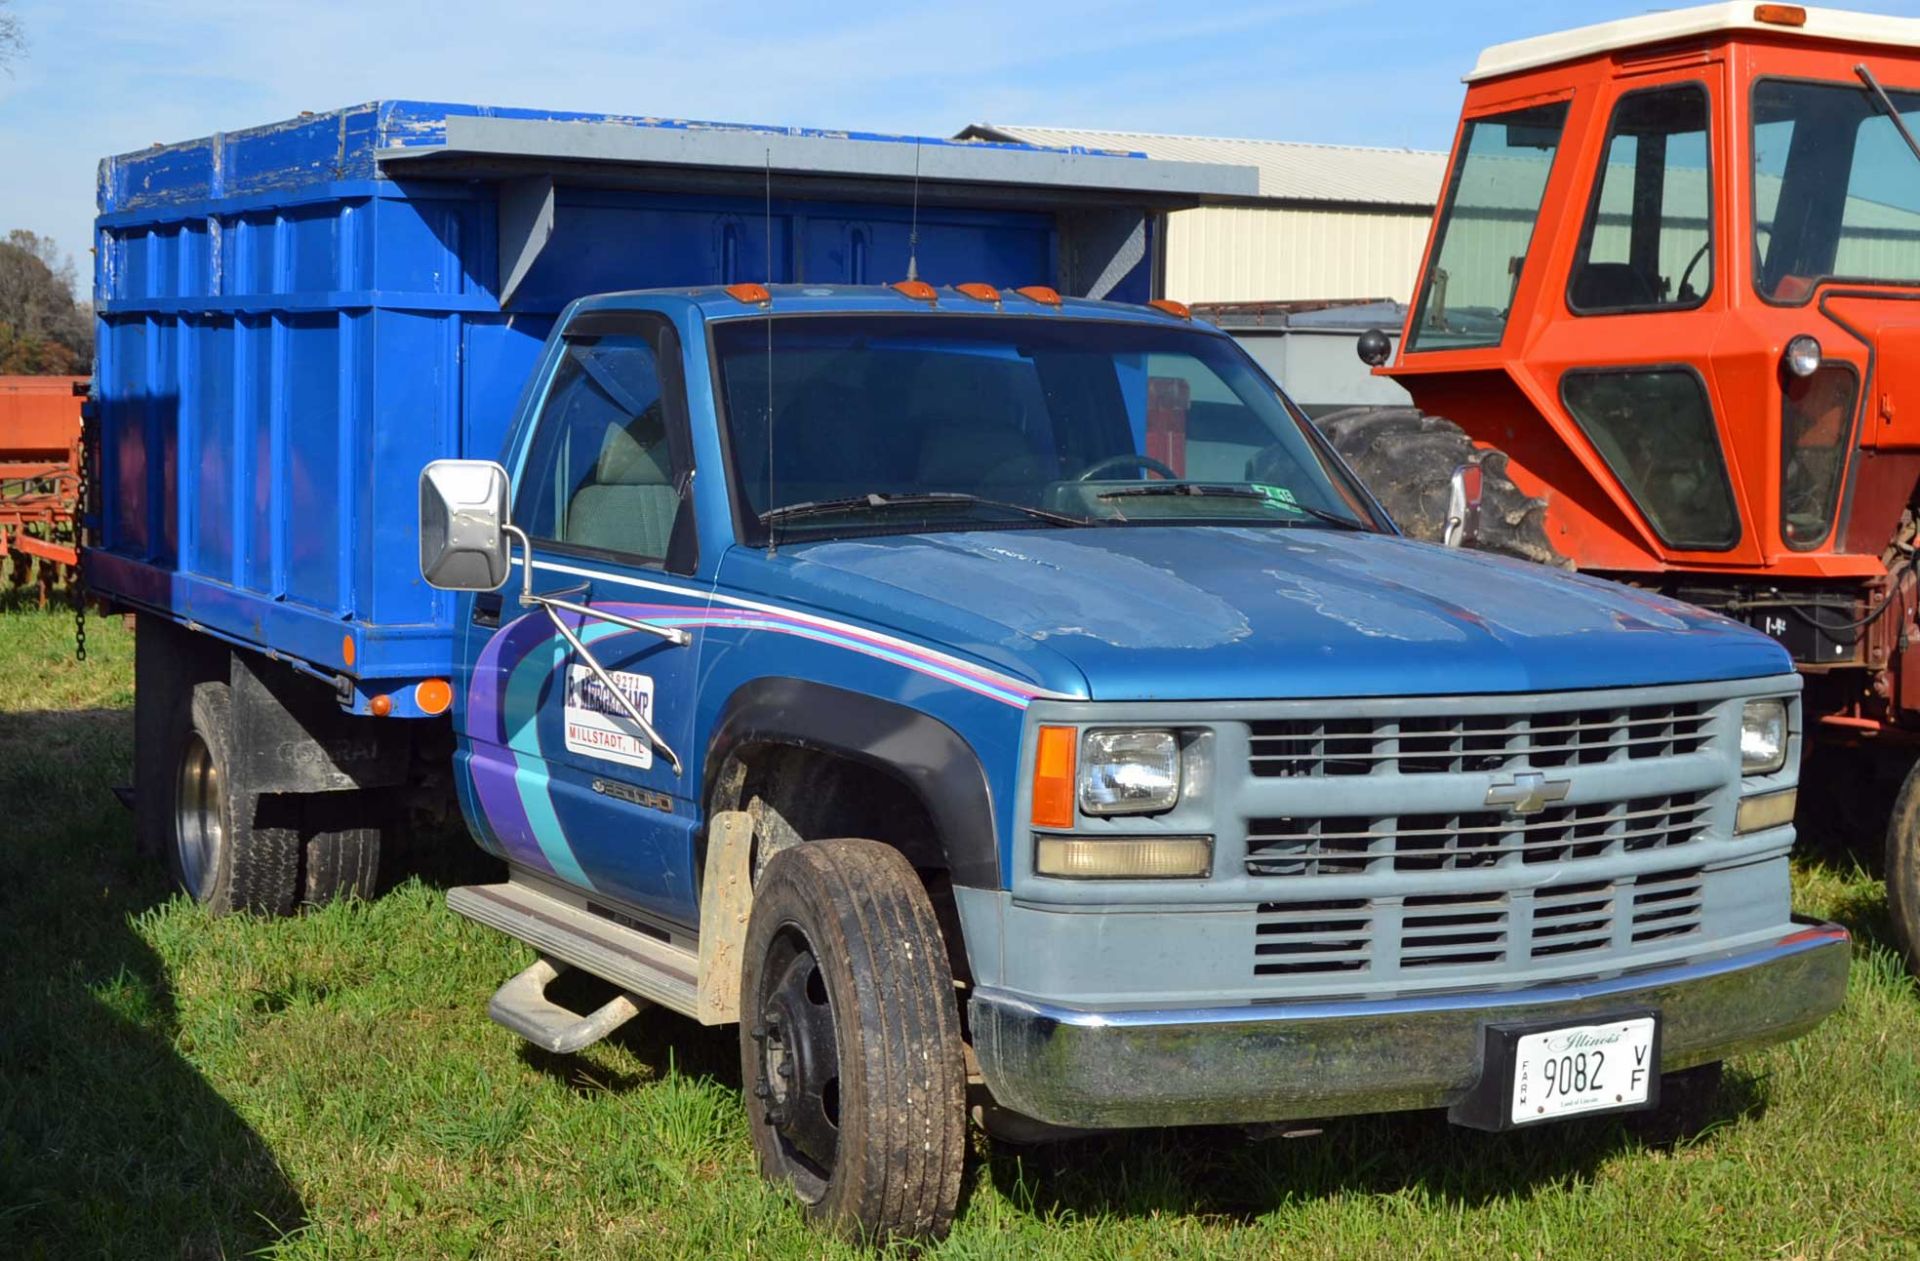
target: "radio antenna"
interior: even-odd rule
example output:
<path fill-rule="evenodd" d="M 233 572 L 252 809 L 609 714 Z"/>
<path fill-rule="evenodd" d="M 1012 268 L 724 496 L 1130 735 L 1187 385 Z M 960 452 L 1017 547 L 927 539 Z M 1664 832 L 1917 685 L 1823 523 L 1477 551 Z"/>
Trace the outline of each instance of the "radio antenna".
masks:
<path fill-rule="evenodd" d="M 767 498 L 767 510 L 770 514 L 777 506 L 774 500 L 775 472 L 774 414 L 773 328 L 770 308 L 765 316 L 766 332 L 766 362 Z M 771 198 L 771 146 L 765 150 L 764 197 L 765 273 L 769 292 L 773 281 L 773 240 Z M 767 530 L 768 557 L 774 557 L 777 548 L 775 519 L 769 518 Z"/>
<path fill-rule="evenodd" d="M 918 281 L 917 262 L 918 230 L 917 226 L 918 210 L 918 198 L 920 186 L 921 140 L 916 136 L 914 154 L 914 174 L 912 188 L 912 203 L 909 243 L 909 257 L 906 278 L 909 282 Z"/>

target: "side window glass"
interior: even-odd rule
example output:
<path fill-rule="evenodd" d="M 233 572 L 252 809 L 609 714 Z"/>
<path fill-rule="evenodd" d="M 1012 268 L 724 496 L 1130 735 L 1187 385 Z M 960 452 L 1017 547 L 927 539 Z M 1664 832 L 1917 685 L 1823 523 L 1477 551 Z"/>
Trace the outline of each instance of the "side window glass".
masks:
<path fill-rule="evenodd" d="M 568 339 L 565 353 L 540 412 L 528 459 L 517 490 L 516 520 L 532 539 L 613 553 L 652 565 L 666 562 L 684 506 L 682 494 L 691 465 L 673 428 L 683 402 L 667 380 L 675 366 L 664 363 L 653 334 L 623 334 Z"/>
<path fill-rule="evenodd" d="M 1689 368 L 1569 371 L 1562 379 L 1562 397 L 1567 408 L 1664 543 L 1680 550 L 1727 551 L 1739 540 L 1739 527 L 1732 491 L 1703 380 Z"/>
<path fill-rule="evenodd" d="M 1711 289 L 1714 271 L 1708 137 L 1708 95 L 1703 87 L 1692 84 L 1633 93 L 1617 103 L 1569 288 L 1568 304 L 1577 315 L 1696 307 Z"/>
<path fill-rule="evenodd" d="M 1569 107 L 1563 101 L 1470 121 L 1465 127 L 1427 273 L 1422 281 L 1408 351 L 1420 351 L 1499 345 L 1528 252 Z"/>

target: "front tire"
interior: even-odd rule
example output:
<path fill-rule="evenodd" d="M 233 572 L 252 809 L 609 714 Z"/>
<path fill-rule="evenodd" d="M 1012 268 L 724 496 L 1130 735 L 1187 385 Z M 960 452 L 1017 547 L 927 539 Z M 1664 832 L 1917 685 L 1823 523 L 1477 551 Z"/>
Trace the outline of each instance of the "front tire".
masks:
<path fill-rule="evenodd" d="M 742 976 L 742 1077 L 753 1138 L 763 1175 L 792 1186 L 810 1216 L 858 1238 L 938 1239 L 948 1231 L 957 1205 L 965 1152 L 965 1070 L 952 975 L 935 914 L 915 871 L 896 850 L 869 840 L 840 839 L 806 843 L 775 853 L 756 885 Z"/>
<path fill-rule="evenodd" d="M 1886 831 L 1886 879 L 1888 912 L 1896 942 L 1911 970 L 1920 975 L 1920 761 L 1906 775 L 1895 801 Z"/>

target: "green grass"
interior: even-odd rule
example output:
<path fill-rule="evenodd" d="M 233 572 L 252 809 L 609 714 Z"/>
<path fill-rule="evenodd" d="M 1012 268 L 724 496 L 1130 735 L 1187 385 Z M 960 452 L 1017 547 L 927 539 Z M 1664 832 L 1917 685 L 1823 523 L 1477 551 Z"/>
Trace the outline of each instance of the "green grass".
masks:
<path fill-rule="evenodd" d="M 131 638 L 117 622 L 93 622 L 90 663 L 71 663 L 71 617 L 15 608 L 0 624 L 0 1257 L 808 1257 L 856 1254 L 812 1233 L 792 1203 L 756 1179 L 740 1106 L 732 1033 L 650 1013 L 609 1042 L 567 1059 L 534 1053 L 485 1018 L 491 989 L 531 958 L 522 947 L 451 915 L 422 863 L 384 898 L 282 921 L 207 919 L 132 855 L 130 821 L 109 790 L 129 779 Z M 947 1257 L 1155 1258 L 1166 1257 L 1799 1257 L 1920 1255 L 1920 999 L 1885 947 L 1884 901 L 1871 876 L 1840 854 L 1804 861 L 1796 890 L 1803 910 L 1845 918 L 1860 938 L 1847 1010 L 1798 1043 L 1736 1061 L 1706 1134 L 1663 1147 L 1608 1119 L 1502 1138 L 1455 1130 L 1431 1114 L 1331 1122 L 1321 1137 L 1257 1142 L 1220 1130 L 1147 1133 L 1031 1151 L 979 1148 Z"/>

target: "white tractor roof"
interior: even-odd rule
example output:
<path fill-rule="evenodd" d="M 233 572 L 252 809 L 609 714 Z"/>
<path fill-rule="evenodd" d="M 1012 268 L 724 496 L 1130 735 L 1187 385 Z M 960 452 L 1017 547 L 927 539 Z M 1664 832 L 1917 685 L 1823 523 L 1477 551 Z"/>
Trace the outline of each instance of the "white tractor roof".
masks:
<path fill-rule="evenodd" d="M 1920 20 L 1806 6 L 1803 27 L 1762 21 L 1755 15 L 1762 8 L 1787 7 L 1732 1 L 1647 14 L 1497 45 L 1484 51 L 1465 81 L 1470 83 L 1520 71 L 1606 52 L 1729 32 L 1752 31 L 1814 39 L 1920 48 Z"/>

